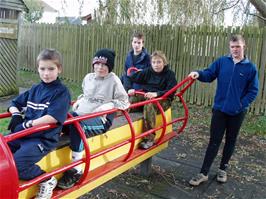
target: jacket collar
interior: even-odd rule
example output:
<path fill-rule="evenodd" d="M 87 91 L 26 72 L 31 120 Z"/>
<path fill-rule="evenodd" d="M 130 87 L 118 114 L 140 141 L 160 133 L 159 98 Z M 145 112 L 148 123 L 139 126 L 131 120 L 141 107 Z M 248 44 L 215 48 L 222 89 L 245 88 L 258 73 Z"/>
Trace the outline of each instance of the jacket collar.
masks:
<path fill-rule="evenodd" d="M 246 64 L 250 63 L 250 60 L 245 56 L 247 55 L 244 55 L 244 59 L 243 59 L 238 63 Z M 231 59 L 233 61 L 232 55 L 230 54 L 228 54 L 227 57 Z"/>

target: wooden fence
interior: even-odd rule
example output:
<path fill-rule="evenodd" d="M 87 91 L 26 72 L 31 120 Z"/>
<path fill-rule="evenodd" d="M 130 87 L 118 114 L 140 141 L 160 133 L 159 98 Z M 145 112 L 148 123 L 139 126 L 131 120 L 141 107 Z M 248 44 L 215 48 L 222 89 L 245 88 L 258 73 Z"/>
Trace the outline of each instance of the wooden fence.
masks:
<path fill-rule="evenodd" d="M 207 67 L 213 60 L 220 56 L 228 53 L 228 39 L 232 33 L 242 33 L 246 39 L 247 45 L 247 56 L 258 66 L 260 82 L 260 92 L 258 97 L 250 110 L 257 114 L 262 113 L 266 114 L 266 90 L 265 86 L 266 46 L 266 28 L 259 28 L 249 27 L 241 29 L 237 28 L 212 27 L 204 26 L 195 27 L 165 26 L 136 26 L 118 25 L 114 26 L 106 25 L 103 26 L 95 24 L 84 26 L 70 25 L 33 24 L 29 25 L 23 25 L 20 29 L 18 51 L 18 66 L 24 69 L 33 71 L 37 70 L 35 60 L 39 52 L 44 48 L 50 47 L 58 49 L 63 55 L 64 60 L 62 77 L 73 81 L 80 82 L 86 74 L 91 71 L 91 61 L 96 50 L 105 47 L 112 48 L 117 52 L 116 61 L 114 70 L 118 76 L 122 74 L 126 53 L 131 47 L 131 36 L 134 30 L 139 30 L 145 33 L 145 46 L 149 52 L 156 50 L 161 50 L 165 52 L 169 61 L 171 68 L 175 71 L 178 81 L 188 75 L 190 71 Z M 196 83 L 187 93 L 186 98 L 190 103 L 195 103 L 199 105 L 212 105 L 215 88 L 215 83 L 211 84 Z"/>
<path fill-rule="evenodd" d="M 0 97 L 16 93 L 18 93 L 18 89 L 16 83 L 16 77 L 17 55 L 17 24 L 13 24 L 3 23 L 2 24 L 0 20 Z"/>

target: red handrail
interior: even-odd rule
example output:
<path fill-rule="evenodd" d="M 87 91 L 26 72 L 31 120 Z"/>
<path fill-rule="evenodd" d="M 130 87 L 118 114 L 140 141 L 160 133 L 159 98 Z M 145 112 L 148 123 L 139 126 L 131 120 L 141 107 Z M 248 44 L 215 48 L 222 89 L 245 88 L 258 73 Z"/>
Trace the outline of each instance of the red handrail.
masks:
<path fill-rule="evenodd" d="M 85 167 L 83 175 L 79 182 L 80 185 L 87 176 L 90 168 L 90 161 L 95 158 L 114 150 L 129 143 L 130 143 L 130 147 L 127 155 L 123 161 L 127 161 L 133 153 L 136 140 L 144 137 L 161 129 L 162 129 L 162 133 L 154 145 L 160 144 L 160 143 L 165 135 L 166 127 L 176 122 L 182 121 L 183 122 L 182 126 L 178 129 L 178 134 L 180 134 L 186 126 L 189 114 L 187 106 L 182 96 L 187 89 L 196 81 L 189 77 L 187 77 L 179 83 L 173 88 L 160 97 L 132 104 L 131 104 L 129 108 L 134 108 L 145 105 L 151 103 L 155 104 L 158 108 L 162 116 L 162 125 L 152 129 L 148 130 L 137 136 L 131 119 L 127 111 L 115 109 L 112 109 L 95 113 L 93 113 L 81 116 L 73 117 L 69 115 L 67 120 L 65 121 L 64 125 L 74 124 L 83 142 L 84 146 L 85 153 L 85 157 L 80 160 L 71 163 L 63 167 L 56 169 L 52 172 L 46 173 L 32 180 L 25 182 L 19 186 L 19 192 L 52 176 L 58 174 L 74 167 L 80 164 L 85 163 Z M 88 144 L 86 140 L 87 139 L 79 123 L 80 121 L 116 112 L 121 111 L 128 123 L 130 128 L 131 134 L 131 138 L 124 141 L 108 148 L 100 151 L 94 154 L 90 154 L 90 149 Z M 165 114 L 163 109 L 159 102 L 166 99 L 170 95 L 176 92 L 179 88 L 181 90 L 175 94 L 180 100 L 184 108 L 185 112 L 185 117 L 175 118 L 171 121 L 167 123 Z M 26 129 L 17 133 L 8 135 L 4 137 L 5 142 L 9 142 L 13 140 L 41 131 L 57 127 L 57 125 L 53 124 L 45 124 Z M 0 113 L 0 119 L 9 117 L 12 115 L 9 113 Z M 136 94 L 144 95 L 144 93 L 136 90 Z"/>

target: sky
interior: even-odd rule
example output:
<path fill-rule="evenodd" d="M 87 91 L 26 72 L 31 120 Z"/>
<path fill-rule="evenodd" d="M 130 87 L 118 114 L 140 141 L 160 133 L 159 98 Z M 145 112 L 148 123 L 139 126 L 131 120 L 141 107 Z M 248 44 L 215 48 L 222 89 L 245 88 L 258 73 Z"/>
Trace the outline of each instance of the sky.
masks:
<path fill-rule="evenodd" d="M 79 12 L 79 8 L 80 6 L 78 2 L 78 0 L 42 0 L 45 2 L 49 5 L 58 10 L 59 14 L 59 16 L 76 16 L 76 17 L 80 16 Z M 96 0 L 83 0 L 84 4 L 83 4 L 81 12 L 81 16 L 83 16 L 87 15 L 91 13 L 92 14 L 94 9 L 96 6 Z"/>

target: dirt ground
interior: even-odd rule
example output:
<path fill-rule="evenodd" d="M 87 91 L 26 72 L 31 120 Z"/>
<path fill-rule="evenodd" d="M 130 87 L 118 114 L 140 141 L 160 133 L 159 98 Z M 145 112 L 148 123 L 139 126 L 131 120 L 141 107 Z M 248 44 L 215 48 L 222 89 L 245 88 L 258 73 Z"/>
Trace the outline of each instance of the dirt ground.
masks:
<path fill-rule="evenodd" d="M 223 184 L 216 182 L 216 172 L 218 168 L 223 145 L 220 148 L 219 155 L 217 156 L 209 174 L 209 181 L 204 183 L 198 187 L 192 187 L 187 183 L 193 175 L 199 172 L 204 154 L 207 146 L 209 130 L 205 125 L 191 126 L 189 125 L 181 136 L 172 140 L 169 147 L 154 157 L 153 158 L 152 174 L 148 177 L 144 177 L 139 174 L 139 167 L 134 168 L 108 182 L 102 186 L 81 197 L 83 199 L 110 199 L 114 198 L 135 199 L 141 198 L 146 199 L 266 199 L 266 139 L 258 136 L 250 136 L 240 135 L 235 152 L 231 160 L 228 172 L 228 182 Z"/>

